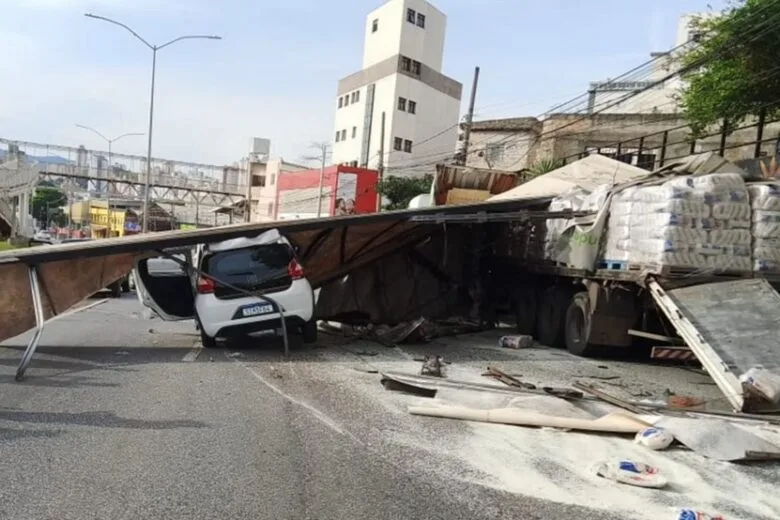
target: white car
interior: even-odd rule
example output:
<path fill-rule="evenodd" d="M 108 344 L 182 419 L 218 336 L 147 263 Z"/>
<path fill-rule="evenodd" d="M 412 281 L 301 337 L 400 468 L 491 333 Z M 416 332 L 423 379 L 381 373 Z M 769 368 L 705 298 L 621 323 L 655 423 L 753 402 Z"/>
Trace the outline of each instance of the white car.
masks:
<path fill-rule="evenodd" d="M 305 342 L 315 342 L 317 338 L 317 326 L 313 316 L 318 292 L 313 291 L 289 241 L 274 228 L 254 238 L 239 238 L 199 247 L 195 253 L 198 270 L 214 278 L 199 275 L 191 276 L 178 264 L 171 260 L 149 259 L 138 262 L 135 271 L 137 292 L 142 303 L 151 308 L 163 319 L 172 320 L 195 319 L 199 327 L 203 346 L 209 348 L 217 347 L 217 337 L 227 338 L 265 331 L 281 334 L 281 320 L 277 305 L 282 309 L 288 331 L 293 340 L 300 338 Z M 190 260 L 193 252 L 189 250 L 176 256 Z M 257 294 L 249 295 L 242 291 L 250 291 Z"/>

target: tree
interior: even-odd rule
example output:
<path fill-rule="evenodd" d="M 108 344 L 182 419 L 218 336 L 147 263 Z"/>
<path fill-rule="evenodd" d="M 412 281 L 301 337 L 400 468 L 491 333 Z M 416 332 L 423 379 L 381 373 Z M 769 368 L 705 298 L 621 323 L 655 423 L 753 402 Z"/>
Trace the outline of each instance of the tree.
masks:
<path fill-rule="evenodd" d="M 52 220 L 58 223 L 62 222 L 62 217 L 64 217 L 64 213 L 61 208 L 68 203 L 67 195 L 60 189 L 48 186 L 38 186 L 32 199 L 32 216 L 40 222 L 47 223 Z"/>
<path fill-rule="evenodd" d="M 528 179 L 530 179 L 548 173 L 561 167 L 565 164 L 563 159 L 549 158 L 543 158 L 531 165 L 528 169 L 529 174 Z"/>
<path fill-rule="evenodd" d="M 694 138 L 706 135 L 706 130 L 727 121 L 732 130 L 748 117 L 756 115 L 765 108 L 769 116 L 776 115 L 780 106 L 780 74 L 777 70 L 777 57 L 780 53 L 780 33 L 777 29 L 777 24 L 780 20 L 780 0 L 735 0 L 733 5 L 717 16 L 697 19 L 693 23 L 695 34 L 701 35 L 699 44 L 680 57 L 685 84 L 682 90 L 680 100 Z"/>
<path fill-rule="evenodd" d="M 418 195 L 430 192 L 433 180 L 433 175 L 427 174 L 422 177 L 406 177 L 388 176 L 378 183 L 377 188 L 377 193 L 387 198 L 391 202 L 383 208 L 388 210 L 405 209 L 413 198 Z"/>

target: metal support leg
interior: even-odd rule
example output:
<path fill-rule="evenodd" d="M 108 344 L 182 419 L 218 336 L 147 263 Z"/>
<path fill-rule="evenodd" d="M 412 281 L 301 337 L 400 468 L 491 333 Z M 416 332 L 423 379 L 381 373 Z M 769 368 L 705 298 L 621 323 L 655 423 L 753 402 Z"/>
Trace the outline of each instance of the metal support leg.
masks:
<path fill-rule="evenodd" d="M 24 377 L 25 372 L 34 355 L 44 328 L 45 322 L 38 275 L 36 266 L 29 266 L 29 274 L 31 293 L 35 315 L 36 323 L 36 329 L 23 355 L 15 377 L 16 381 L 21 381 Z"/>

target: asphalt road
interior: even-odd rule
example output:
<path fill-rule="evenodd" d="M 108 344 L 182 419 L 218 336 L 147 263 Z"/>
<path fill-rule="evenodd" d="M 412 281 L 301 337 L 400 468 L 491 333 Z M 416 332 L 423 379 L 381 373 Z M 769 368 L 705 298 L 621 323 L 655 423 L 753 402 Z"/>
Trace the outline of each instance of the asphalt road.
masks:
<path fill-rule="evenodd" d="M 0 475 L 0 518 L 27 519 L 190 518 L 357 519 L 392 518 L 493 519 L 498 517 L 607 519 L 614 518 L 601 512 L 533 499 L 452 477 L 429 450 L 415 449 L 414 442 L 388 442 L 394 433 L 418 435 L 420 441 L 440 441 L 446 451 L 447 438 L 466 426 L 458 421 L 419 421 L 424 426 L 414 433 L 376 399 L 365 397 L 381 390 L 375 375 L 355 370 L 365 366 L 359 355 L 336 346 L 295 352 L 292 360 L 283 360 L 278 343 L 243 344 L 217 350 L 199 350 L 192 324 L 145 320 L 132 294 L 51 323 L 44 333 L 41 346 L 24 382 L 14 382 L 14 369 L 28 335 L 12 339 L 0 346 Z M 453 475 L 468 470 L 452 467 Z"/>

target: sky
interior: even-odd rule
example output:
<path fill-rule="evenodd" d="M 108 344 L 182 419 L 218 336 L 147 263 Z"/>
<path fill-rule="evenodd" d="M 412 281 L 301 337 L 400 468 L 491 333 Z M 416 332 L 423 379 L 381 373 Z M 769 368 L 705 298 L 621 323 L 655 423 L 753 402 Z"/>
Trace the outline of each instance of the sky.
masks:
<path fill-rule="evenodd" d="M 222 40 L 185 40 L 158 52 L 152 153 L 155 157 L 213 164 L 231 164 L 247 154 L 251 136 L 271 139 L 271 155 L 294 163 L 311 154 L 310 143 L 331 140 L 338 79 L 360 70 L 365 16 L 383 0 L 34 0 L 0 0 L 0 138 L 105 149 L 104 141 L 75 125 L 91 126 L 109 137 L 147 130 L 152 52 L 120 27 L 85 17 L 86 11 L 123 22 L 155 45 L 185 34 L 220 35 Z M 650 52 L 672 48 L 679 15 L 722 8 L 726 0 L 588 0 L 437 0 L 433 3 L 448 16 L 443 72 L 464 84 L 463 112 L 466 108 L 474 66 L 480 66 L 480 84 L 477 92 L 476 119 L 539 115 L 552 106 L 585 92 L 589 82 L 614 77 L 648 60 Z M 146 137 L 126 137 L 114 145 L 114 152 L 146 155 Z"/>

